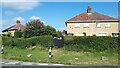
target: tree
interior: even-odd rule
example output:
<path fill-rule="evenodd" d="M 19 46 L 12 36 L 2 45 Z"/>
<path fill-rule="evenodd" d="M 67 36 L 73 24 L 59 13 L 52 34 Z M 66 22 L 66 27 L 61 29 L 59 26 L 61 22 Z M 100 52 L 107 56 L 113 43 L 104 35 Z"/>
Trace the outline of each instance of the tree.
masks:
<path fill-rule="evenodd" d="M 26 26 L 29 27 L 33 27 L 37 29 L 40 29 L 44 27 L 44 23 L 42 22 L 38 19 L 34 20 L 32 20 L 27 23 Z"/>
<path fill-rule="evenodd" d="M 62 32 L 61 31 L 57 31 L 57 36 L 62 36 Z"/>
<path fill-rule="evenodd" d="M 43 23 L 42 21 L 41 23 L 41 21 L 37 19 L 38 20 L 32 20 L 26 24 L 26 28 L 23 32 L 23 37 L 26 38 L 32 37 L 35 36 L 48 35 L 52 35 L 54 37 L 59 35 L 60 33 L 61 32 L 56 32 L 56 29 L 51 26 L 47 25 L 46 27 Z"/>
<path fill-rule="evenodd" d="M 19 38 L 21 38 L 23 33 L 22 31 L 18 30 L 17 29 L 14 33 L 14 37 Z"/>
<path fill-rule="evenodd" d="M 42 23 L 39 19 L 36 20 L 32 20 L 26 24 L 26 28 L 23 33 L 23 36 L 26 37 L 41 36 L 39 35 L 41 35 L 41 31 L 44 27 L 43 21 Z"/>
<path fill-rule="evenodd" d="M 48 25 L 44 27 L 43 30 L 43 35 L 52 35 L 53 37 L 57 36 L 57 34 L 56 29 Z"/>

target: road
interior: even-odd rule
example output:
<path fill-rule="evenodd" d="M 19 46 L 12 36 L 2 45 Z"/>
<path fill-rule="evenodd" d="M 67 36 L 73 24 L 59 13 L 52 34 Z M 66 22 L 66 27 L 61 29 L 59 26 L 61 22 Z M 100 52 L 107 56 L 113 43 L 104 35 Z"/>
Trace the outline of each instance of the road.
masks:
<path fill-rule="evenodd" d="M 119 68 L 119 66 L 77 66 L 71 65 L 57 64 L 43 63 L 39 63 L 29 62 L 17 61 L 13 60 L 1 59 L 0 57 L 0 62 L 1 60 L 0 65 L 1 65 L 0 68 Z"/>
<path fill-rule="evenodd" d="M 0 58 L 0 62 L 1 60 L 0 64 L 3 66 L 10 66 L 14 65 L 15 67 L 15 65 L 20 66 L 26 66 L 28 65 L 37 66 L 41 65 L 44 66 L 42 65 L 47 66 L 66 66 L 62 64 L 56 64 L 44 63 L 40 63 L 28 62 L 19 61 L 11 60 L 4 59 Z"/>

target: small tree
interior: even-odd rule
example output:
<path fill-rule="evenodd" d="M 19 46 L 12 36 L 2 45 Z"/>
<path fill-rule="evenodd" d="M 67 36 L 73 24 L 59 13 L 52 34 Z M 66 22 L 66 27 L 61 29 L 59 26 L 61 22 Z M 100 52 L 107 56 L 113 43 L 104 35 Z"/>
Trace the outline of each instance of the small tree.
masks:
<path fill-rule="evenodd" d="M 14 37 L 18 38 L 22 37 L 23 33 L 22 31 L 18 30 L 17 29 L 14 33 Z"/>
<path fill-rule="evenodd" d="M 84 36 L 86 36 L 86 34 L 87 33 L 83 32 Z"/>
<path fill-rule="evenodd" d="M 42 22 L 38 19 L 37 20 L 33 20 L 29 21 L 26 25 L 28 27 L 32 27 L 36 29 L 40 29 L 44 27 L 44 23 Z"/>
<path fill-rule="evenodd" d="M 43 21 L 42 23 L 39 19 L 35 20 L 32 20 L 26 24 L 26 28 L 23 32 L 23 36 L 24 38 L 26 37 L 29 38 L 27 37 L 39 36 L 43 33 L 41 31 L 44 27 Z"/>
<path fill-rule="evenodd" d="M 52 35 L 53 37 L 57 36 L 57 34 L 56 29 L 51 26 L 47 25 L 49 26 L 46 26 L 43 28 L 44 32 L 43 30 L 43 35 Z"/>
<path fill-rule="evenodd" d="M 11 33 L 9 31 L 7 34 L 8 37 L 11 37 Z"/>
<path fill-rule="evenodd" d="M 57 31 L 57 36 L 62 36 L 62 32 L 61 31 Z"/>

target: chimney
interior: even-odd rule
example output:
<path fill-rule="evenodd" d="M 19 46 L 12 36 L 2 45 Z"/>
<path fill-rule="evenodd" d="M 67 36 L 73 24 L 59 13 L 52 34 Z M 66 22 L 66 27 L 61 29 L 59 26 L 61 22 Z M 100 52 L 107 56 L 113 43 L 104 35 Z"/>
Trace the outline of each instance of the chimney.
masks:
<path fill-rule="evenodd" d="M 92 8 L 89 6 L 88 5 L 87 12 L 87 13 L 91 13 L 92 12 Z"/>
<path fill-rule="evenodd" d="M 16 20 L 16 24 L 20 24 L 20 20 Z"/>

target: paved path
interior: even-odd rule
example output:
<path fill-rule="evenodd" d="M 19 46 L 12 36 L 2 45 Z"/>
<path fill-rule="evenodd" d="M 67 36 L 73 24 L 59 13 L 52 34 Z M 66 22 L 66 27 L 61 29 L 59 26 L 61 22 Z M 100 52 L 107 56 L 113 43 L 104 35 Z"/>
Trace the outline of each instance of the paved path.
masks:
<path fill-rule="evenodd" d="M 24 66 L 28 65 L 37 66 L 41 65 L 40 66 L 42 65 L 47 66 L 66 66 L 62 64 L 53 64 L 43 63 L 39 63 L 29 62 L 17 61 L 12 60 L 2 59 L 0 57 L 0 64 L 3 66 L 13 66 L 11 65 Z"/>

